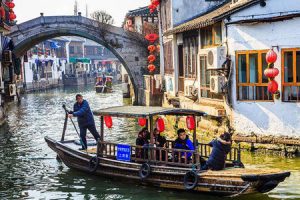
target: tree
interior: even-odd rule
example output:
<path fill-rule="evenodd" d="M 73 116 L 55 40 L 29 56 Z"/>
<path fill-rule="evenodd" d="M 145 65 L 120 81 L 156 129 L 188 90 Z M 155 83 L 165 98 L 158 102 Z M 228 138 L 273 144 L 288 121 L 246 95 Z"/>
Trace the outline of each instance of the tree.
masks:
<path fill-rule="evenodd" d="M 92 19 L 93 19 L 98 22 L 111 25 L 114 24 L 114 20 L 112 16 L 110 14 L 103 10 L 98 10 L 100 11 L 94 11 L 91 15 Z"/>

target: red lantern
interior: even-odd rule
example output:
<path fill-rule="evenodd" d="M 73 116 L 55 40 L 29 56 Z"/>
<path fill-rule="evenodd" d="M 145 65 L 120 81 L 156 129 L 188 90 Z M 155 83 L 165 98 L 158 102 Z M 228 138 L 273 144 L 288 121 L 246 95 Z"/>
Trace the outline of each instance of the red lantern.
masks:
<path fill-rule="evenodd" d="M 153 63 L 156 59 L 157 58 L 153 55 L 149 55 L 148 58 L 149 63 Z"/>
<path fill-rule="evenodd" d="M 145 36 L 145 39 L 149 41 L 150 43 L 154 43 L 158 38 L 159 36 L 157 34 L 153 33 L 151 34 L 149 34 Z"/>
<path fill-rule="evenodd" d="M 158 7 L 153 4 L 150 4 L 148 7 L 150 11 L 153 10 L 153 11 Z"/>
<path fill-rule="evenodd" d="M 149 52 L 152 53 L 156 50 L 156 47 L 153 45 L 149 45 L 148 48 Z"/>
<path fill-rule="evenodd" d="M 108 128 L 112 128 L 113 122 L 112 121 L 112 117 L 110 116 L 104 116 L 104 120 L 105 124 L 107 127 Z"/>
<path fill-rule="evenodd" d="M 156 68 L 155 65 L 151 64 L 147 66 L 149 67 L 148 68 L 149 72 L 154 72 Z"/>
<path fill-rule="evenodd" d="M 4 18 L 5 16 L 5 9 L 2 7 L 0 7 L 0 14 L 1 18 Z"/>
<path fill-rule="evenodd" d="M 267 63 L 275 63 L 277 59 L 277 56 L 276 51 L 275 53 L 272 49 L 268 51 L 266 55 L 266 59 Z"/>
<path fill-rule="evenodd" d="M 268 68 L 264 70 L 264 75 L 269 78 L 273 78 L 277 76 L 279 74 L 279 70 L 276 68 Z"/>
<path fill-rule="evenodd" d="M 190 130 L 194 130 L 195 126 L 195 120 L 193 116 L 187 116 L 186 121 L 187 128 Z"/>
<path fill-rule="evenodd" d="M 160 3 L 160 1 L 158 0 L 151 0 L 151 4 L 157 7 Z"/>
<path fill-rule="evenodd" d="M 144 127 L 146 125 L 147 121 L 147 119 L 143 118 L 139 118 L 138 120 L 138 124 L 142 127 Z"/>
<path fill-rule="evenodd" d="M 15 6 L 16 5 L 12 2 L 6 2 L 7 7 L 11 9 L 13 9 Z"/>
<path fill-rule="evenodd" d="M 160 50 L 160 45 L 157 45 L 156 48 L 156 49 L 159 54 Z"/>
<path fill-rule="evenodd" d="M 268 91 L 273 94 L 277 92 L 278 90 L 278 83 L 274 80 L 273 80 L 269 82 L 268 85 Z"/>
<path fill-rule="evenodd" d="M 159 132 L 163 132 L 165 130 L 165 126 L 164 121 L 162 118 L 158 118 L 156 122 L 156 127 Z"/>

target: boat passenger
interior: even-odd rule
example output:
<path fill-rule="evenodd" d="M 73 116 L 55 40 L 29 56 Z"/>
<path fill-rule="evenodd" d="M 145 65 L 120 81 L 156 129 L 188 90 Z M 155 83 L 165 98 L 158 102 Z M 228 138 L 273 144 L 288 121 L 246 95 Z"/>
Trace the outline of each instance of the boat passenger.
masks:
<path fill-rule="evenodd" d="M 80 94 L 77 94 L 76 97 L 76 103 L 74 104 L 73 111 L 68 114 L 68 116 L 69 118 L 76 117 L 78 118 L 78 123 L 80 130 L 80 137 L 82 141 L 82 148 L 79 150 L 86 150 L 87 148 L 87 142 L 86 137 L 87 129 L 89 130 L 94 137 L 97 142 L 100 137 L 100 136 L 96 128 L 94 118 L 91 110 L 87 101 L 82 98 L 84 97 Z"/>
<path fill-rule="evenodd" d="M 160 135 L 160 133 L 156 127 L 153 131 L 154 139 L 156 147 L 164 147 L 166 146 L 166 142 L 167 142 L 165 137 Z"/>
<path fill-rule="evenodd" d="M 225 168 L 225 162 L 227 154 L 230 152 L 231 148 L 232 140 L 231 142 L 231 137 L 230 133 L 226 132 L 219 137 L 219 138 L 212 140 L 209 144 L 213 149 L 206 163 L 203 163 L 201 169 L 204 170 L 210 169 L 211 170 L 221 170 Z"/>
<path fill-rule="evenodd" d="M 149 143 L 147 139 L 148 135 L 149 132 L 148 132 L 147 128 L 143 128 L 138 134 L 138 136 L 136 140 L 136 145 L 139 146 L 143 147 L 148 145 Z M 138 148 L 136 150 L 136 157 L 138 158 L 142 158 L 146 157 L 143 155 L 145 155 L 145 151 L 142 150 L 144 149 Z"/>
<path fill-rule="evenodd" d="M 187 135 L 184 129 L 179 129 L 177 132 L 178 137 L 175 141 L 174 146 L 175 149 L 192 150 L 195 150 L 194 146 L 192 142 Z M 188 152 L 187 155 L 188 160 L 190 160 L 192 155 L 192 153 L 190 152 Z M 181 154 L 181 158 L 184 158 L 185 153 L 183 151 Z"/>

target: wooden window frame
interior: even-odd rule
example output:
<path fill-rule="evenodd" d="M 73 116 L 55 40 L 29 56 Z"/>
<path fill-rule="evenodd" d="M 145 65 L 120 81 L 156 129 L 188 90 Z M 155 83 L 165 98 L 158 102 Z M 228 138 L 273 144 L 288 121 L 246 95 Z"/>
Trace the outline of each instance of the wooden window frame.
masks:
<path fill-rule="evenodd" d="M 294 100 L 288 100 L 286 101 L 285 102 L 283 94 L 284 95 L 285 88 L 286 86 L 291 87 L 295 86 L 296 87 L 300 87 L 300 82 L 297 82 L 297 71 L 296 73 L 297 65 L 297 59 L 296 54 L 298 50 L 300 53 L 300 47 L 298 48 L 285 48 L 281 49 L 281 80 L 282 102 L 291 103 L 299 103 L 300 101 L 300 97 L 298 100 L 292 101 Z M 293 82 L 288 82 L 286 83 L 284 78 L 285 76 L 285 71 L 284 66 L 285 62 L 284 55 L 285 52 L 292 52 L 293 56 Z"/>
<path fill-rule="evenodd" d="M 256 87 L 264 87 L 268 86 L 268 83 L 263 83 L 263 72 L 262 59 L 266 59 L 262 57 L 262 53 L 263 54 L 268 52 L 268 50 L 245 50 L 243 51 L 236 51 L 235 57 L 236 73 L 236 93 L 237 101 L 246 102 L 274 102 L 274 98 L 271 99 L 273 100 L 243 100 L 239 99 L 239 87 L 245 87 L 249 86 Z M 250 58 L 250 54 L 258 54 L 258 82 L 256 83 L 250 83 L 250 61 L 249 63 Z M 239 63 L 238 61 L 239 55 L 246 55 L 246 83 L 239 83 Z"/>
<path fill-rule="evenodd" d="M 211 28 L 212 30 L 212 45 L 202 45 L 202 42 L 201 43 L 202 48 L 211 48 L 222 45 L 218 43 L 217 45 L 215 42 L 215 38 L 216 32 L 215 28 L 216 26 L 220 26 L 221 28 L 221 44 L 222 42 L 222 26 L 221 22 L 218 22 L 218 23 L 205 27 L 200 30 L 200 36 L 202 41 L 202 32 L 203 31 Z"/>

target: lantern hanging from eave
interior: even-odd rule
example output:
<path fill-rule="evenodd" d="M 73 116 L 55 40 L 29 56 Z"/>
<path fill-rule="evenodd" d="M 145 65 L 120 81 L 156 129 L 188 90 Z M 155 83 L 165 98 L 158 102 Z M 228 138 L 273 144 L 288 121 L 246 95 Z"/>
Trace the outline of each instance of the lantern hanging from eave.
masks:
<path fill-rule="evenodd" d="M 104 120 L 106 127 L 110 129 L 110 127 L 111 129 L 113 125 L 112 118 L 111 116 L 104 116 Z"/>
<path fill-rule="evenodd" d="M 156 48 L 157 53 L 160 53 L 160 45 L 157 45 Z"/>
<path fill-rule="evenodd" d="M 275 80 L 271 80 L 268 84 L 268 91 L 273 94 L 277 92 L 278 90 L 278 84 Z"/>
<path fill-rule="evenodd" d="M 156 49 L 155 45 L 149 45 L 148 48 L 149 52 L 152 53 L 156 50 Z"/>
<path fill-rule="evenodd" d="M 158 38 L 159 36 L 157 34 L 153 33 L 151 34 L 149 34 L 145 36 L 145 39 L 149 41 L 150 43 L 154 43 Z"/>
<path fill-rule="evenodd" d="M 151 0 L 151 4 L 157 7 L 160 3 L 160 0 Z"/>
<path fill-rule="evenodd" d="M 164 132 L 165 128 L 164 120 L 163 119 L 159 117 L 156 122 L 156 127 L 159 132 Z"/>
<path fill-rule="evenodd" d="M 153 55 L 149 55 L 148 57 L 148 61 L 149 63 L 153 63 L 156 59 L 157 58 Z"/>
<path fill-rule="evenodd" d="M 2 19 L 5 18 L 5 10 L 3 6 L 1 6 L 0 9 L 0 15 Z"/>
<path fill-rule="evenodd" d="M 158 7 L 153 4 L 150 4 L 148 7 L 150 11 L 153 10 L 153 11 Z"/>
<path fill-rule="evenodd" d="M 279 74 L 279 70 L 276 68 L 268 68 L 264 70 L 264 75 L 269 78 L 274 78 Z"/>
<path fill-rule="evenodd" d="M 272 49 L 268 51 L 266 55 L 266 59 L 267 63 L 275 63 L 277 59 L 277 55 L 275 51 Z"/>
<path fill-rule="evenodd" d="M 15 6 L 16 5 L 12 2 L 8 2 L 5 4 L 9 7 L 7 8 L 13 9 Z"/>
<path fill-rule="evenodd" d="M 151 64 L 149 66 L 148 64 L 148 69 L 150 73 L 154 72 L 156 68 L 155 65 Z"/>
<path fill-rule="evenodd" d="M 195 128 L 195 118 L 192 116 L 187 116 L 186 119 L 186 124 L 188 129 L 190 130 L 194 130 Z"/>
<path fill-rule="evenodd" d="M 143 118 L 139 118 L 138 121 L 139 126 L 144 127 L 147 123 L 147 119 Z"/>

